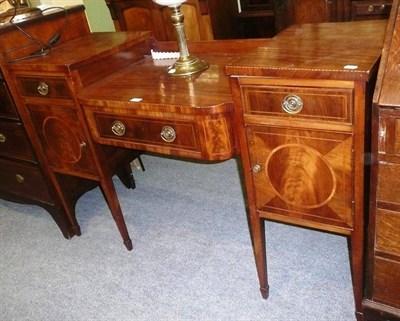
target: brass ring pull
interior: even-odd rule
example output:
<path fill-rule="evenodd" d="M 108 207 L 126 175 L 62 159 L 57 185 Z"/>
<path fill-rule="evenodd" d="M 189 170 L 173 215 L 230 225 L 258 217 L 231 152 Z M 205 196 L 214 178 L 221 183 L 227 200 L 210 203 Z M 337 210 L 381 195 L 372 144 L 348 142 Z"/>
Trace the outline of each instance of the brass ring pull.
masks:
<path fill-rule="evenodd" d="M 6 141 L 6 137 L 2 134 L 0 134 L 0 143 L 4 143 Z"/>
<path fill-rule="evenodd" d="M 16 174 L 15 177 L 18 183 L 23 183 L 24 181 L 24 177 L 22 175 L 18 174 Z"/>
<path fill-rule="evenodd" d="M 373 5 L 369 5 L 368 7 L 368 11 L 371 12 L 375 11 L 374 10 L 374 6 Z"/>
<path fill-rule="evenodd" d="M 164 126 L 161 131 L 160 135 L 162 139 L 166 142 L 170 143 L 173 142 L 176 138 L 176 133 L 174 129 L 172 127 L 168 126 Z"/>
<path fill-rule="evenodd" d="M 296 114 L 300 112 L 302 110 L 303 106 L 303 102 L 299 96 L 290 94 L 285 97 L 282 103 L 282 109 L 286 112 L 290 114 Z"/>
<path fill-rule="evenodd" d="M 39 82 L 37 89 L 37 91 L 38 91 L 40 95 L 44 96 L 48 95 L 49 91 L 49 89 L 48 85 L 44 82 Z"/>
<path fill-rule="evenodd" d="M 126 130 L 125 126 L 122 122 L 118 121 L 114 121 L 114 123 L 112 125 L 111 129 L 114 134 L 118 136 L 123 136 L 125 134 Z"/>

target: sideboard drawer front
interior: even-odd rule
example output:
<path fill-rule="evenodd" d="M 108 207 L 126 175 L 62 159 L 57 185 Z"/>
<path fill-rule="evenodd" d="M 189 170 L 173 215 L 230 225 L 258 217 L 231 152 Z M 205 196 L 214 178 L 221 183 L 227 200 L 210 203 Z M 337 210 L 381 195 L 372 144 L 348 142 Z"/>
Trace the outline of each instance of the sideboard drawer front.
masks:
<path fill-rule="evenodd" d="M 23 127 L 21 123 L 16 123 L 4 121 L 0 121 L 0 155 L 7 156 L 14 158 L 19 158 L 25 160 L 30 160 L 34 161 L 35 157 L 31 146 L 27 136 Z"/>
<path fill-rule="evenodd" d="M 135 117 L 121 116 L 115 117 L 99 114 L 94 115 L 98 128 L 100 139 L 115 140 L 126 143 L 130 142 L 143 145 L 143 149 L 147 151 L 146 146 L 153 145 L 170 148 L 194 151 L 200 151 L 200 147 L 195 123 L 190 121 L 185 121 L 172 119 L 140 117 Z M 124 127 L 124 132 L 116 133 L 116 126 Z"/>
<path fill-rule="evenodd" d="M 351 124 L 353 120 L 353 90 L 348 88 L 321 88 L 299 87 L 265 86 L 255 85 L 242 85 L 244 113 L 248 115 L 272 117 L 287 117 L 303 119 L 311 119 L 315 121 L 322 121 L 337 122 Z"/>
<path fill-rule="evenodd" d="M 400 308 L 400 262 L 396 262 L 391 260 L 385 259 L 379 257 L 375 257 L 374 290 L 374 299 L 379 302 L 384 303 L 396 308 Z"/>
<path fill-rule="evenodd" d="M 0 117 L 8 118 L 13 119 L 19 119 L 19 117 L 15 107 L 13 103 L 5 83 L 1 82 L 0 83 Z"/>
<path fill-rule="evenodd" d="M 376 229 L 376 235 L 375 250 L 398 256 L 400 259 L 400 213 L 392 211 L 380 209 L 378 208 L 377 212 Z"/>
<path fill-rule="evenodd" d="M 66 99 L 72 99 L 72 94 L 69 89 L 66 79 L 57 77 L 32 78 L 28 77 L 17 77 L 17 82 L 20 89 L 23 95 L 27 97 L 53 98 Z"/>
<path fill-rule="evenodd" d="M 0 190 L 6 193 L 16 195 L 22 197 L 47 203 L 52 203 L 52 198 L 43 176 L 40 170 L 37 166 L 23 162 L 4 160 L 6 159 L 0 159 Z"/>

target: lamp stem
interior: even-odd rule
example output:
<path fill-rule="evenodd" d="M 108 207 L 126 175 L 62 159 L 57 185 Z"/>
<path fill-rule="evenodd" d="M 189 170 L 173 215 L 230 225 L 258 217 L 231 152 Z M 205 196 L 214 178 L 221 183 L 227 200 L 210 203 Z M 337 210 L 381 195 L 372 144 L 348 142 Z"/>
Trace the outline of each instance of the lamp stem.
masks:
<path fill-rule="evenodd" d="M 180 53 L 180 56 L 183 58 L 188 57 L 189 55 L 186 36 L 184 28 L 184 16 L 182 12 L 180 10 L 180 6 L 174 6 L 176 7 L 172 7 L 172 16 L 171 14 L 172 21 L 175 27 L 176 31 L 177 40 Z"/>

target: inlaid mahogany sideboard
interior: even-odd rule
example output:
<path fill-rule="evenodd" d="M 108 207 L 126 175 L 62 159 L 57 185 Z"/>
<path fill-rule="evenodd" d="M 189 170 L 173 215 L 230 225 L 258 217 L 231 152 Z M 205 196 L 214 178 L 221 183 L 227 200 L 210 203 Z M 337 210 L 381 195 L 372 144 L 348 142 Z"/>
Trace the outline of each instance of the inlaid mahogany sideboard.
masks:
<path fill-rule="evenodd" d="M 272 220 L 344 235 L 349 237 L 354 292 L 357 318 L 361 320 L 361 301 L 363 294 L 363 255 L 365 204 L 367 187 L 365 154 L 369 152 L 371 100 L 386 27 L 386 20 L 338 23 L 293 25 L 272 39 L 206 41 L 190 43 L 190 51 L 211 64 L 206 71 L 186 78 L 172 77 L 165 72 L 171 61 L 153 60 L 150 55 L 151 49 L 166 51 L 176 50 L 176 44 L 154 41 L 147 32 L 85 33 L 54 46 L 48 55 L 4 64 L 5 78 L 14 97 L 19 114 L 44 171 L 67 213 L 71 226 L 78 231 L 75 214 L 68 203 L 67 187 L 82 186 L 88 182 L 101 187 L 127 247 L 132 248 L 111 178 L 116 173 L 131 187 L 130 174 L 127 163 L 143 151 L 217 162 L 241 154 L 249 208 L 250 229 L 262 295 L 267 298 L 268 290 L 264 227 L 264 220 Z"/>

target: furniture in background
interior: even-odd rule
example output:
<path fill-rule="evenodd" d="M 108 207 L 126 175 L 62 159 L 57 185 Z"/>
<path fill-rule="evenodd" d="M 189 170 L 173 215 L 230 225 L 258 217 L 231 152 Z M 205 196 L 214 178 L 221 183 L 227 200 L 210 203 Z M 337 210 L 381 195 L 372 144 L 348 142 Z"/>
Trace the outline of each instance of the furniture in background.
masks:
<path fill-rule="evenodd" d="M 392 0 L 362 0 L 356 1 L 346 0 L 240 0 L 189 0 L 181 6 L 185 17 L 185 30 L 190 41 L 218 39 L 249 38 L 265 38 L 273 36 L 292 24 L 328 22 L 340 22 L 354 20 L 384 19 L 389 17 Z M 167 8 L 158 6 L 151 0 L 105 0 L 109 8 L 117 30 L 151 30 L 156 38 L 161 41 L 168 40 L 175 40 L 175 34 L 170 22 L 170 15 Z"/>
<path fill-rule="evenodd" d="M 76 219 L 75 208 L 77 199 L 87 190 L 100 186 L 126 247 L 132 250 L 132 245 L 113 184 L 112 177 L 117 174 L 127 188 L 135 188 L 130 162 L 138 157 L 141 152 L 116 148 L 104 147 L 94 144 L 89 133 L 82 110 L 76 99 L 77 90 L 131 63 L 141 57 L 139 47 L 147 40 L 149 32 L 142 34 L 111 33 L 107 35 L 98 35 L 99 41 L 90 44 L 81 42 L 86 37 L 91 37 L 83 6 L 77 6 L 65 11 L 60 9 L 53 13 L 18 23 L 19 30 L 13 25 L 8 25 L 6 31 L 2 35 L 1 50 L 7 53 L 2 64 L 4 75 L 15 102 L 20 117 L 39 161 L 41 169 L 53 188 L 57 200 L 65 213 L 74 234 L 80 235 L 81 231 Z M 69 44 L 73 49 L 64 51 L 65 55 L 51 54 L 34 57 L 41 54 L 40 49 L 47 46 L 49 39 L 60 38 L 57 49 Z M 28 173 L 35 174 L 33 169 Z M 25 34 L 30 34 L 29 40 Z M 138 52 L 132 52 L 134 47 Z"/>
<path fill-rule="evenodd" d="M 264 298 L 268 296 L 269 287 L 267 277 L 265 234 L 264 220 L 271 220 L 348 236 L 352 271 L 353 286 L 357 319 L 362 321 L 364 227 L 366 189 L 368 181 L 365 176 L 364 154 L 369 152 L 369 130 L 372 94 L 386 28 L 386 20 L 374 21 L 346 22 L 335 24 L 307 24 L 290 26 L 257 50 L 226 67 L 231 81 L 236 117 L 236 129 L 242 161 L 249 209 L 250 227 L 261 292 Z"/>
<path fill-rule="evenodd" d="M 328 1 L 324 0 L 274 0 L 280 3 L 280 9 L 277 13 L 277 18 L 280 29 L 291 24 L 329 22 L 337 22 L 355 20 L 387 19 L 390 13 L 392 0 L 362 0 L 358 1 L 346 0 L 332 0 Z"/>
<path fill-rule="evenodd" d="M 150 30 L 156 39 L 163 41 L 176 40 L 175 31 L 171 22 L 171 13 L 168 7 L 156 5 L 152 0 L 106 0 L 108 6 L 115 25 L 117 30 L 141 31 L 146 30 Z M 187 38 L 192 41 L 228 38 L 233 38 L 233 25 L 232 12 L 237 9 L 236 0 L 227 0 L 223 1 L 215 0 L 189 0 L 182 4 L 181 9 L 185 17 L 185 30 Z"/>
<path fill-rule="evenodd" d="M 366 288 L 366 294 L 363 302 L 364 316 L 364 321 L 400 321 L 400 315 L 400 166 L 400 90 L 399 81 L 400 73 L 398 68 L 400 61 L 399 55 L 400 45 L 399 37 L 400 23 L 399 0 L 393 0 L 393 11 L 392 11 L 380 66 L 374 99 L 373 110 L 371 189 L 369 224 L 368 229 L 368 258 L 366 262 L 367 269 Z"/>

